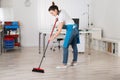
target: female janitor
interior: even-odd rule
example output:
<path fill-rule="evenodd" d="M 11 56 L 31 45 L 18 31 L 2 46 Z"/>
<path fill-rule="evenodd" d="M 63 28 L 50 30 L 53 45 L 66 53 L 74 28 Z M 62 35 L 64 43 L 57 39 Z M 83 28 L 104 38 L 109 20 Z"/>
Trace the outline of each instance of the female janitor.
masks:
<path fill-rule="evenodd" d="M 79 43 L 79 34 L 78 27 L 70 17 L 64 10 L 59 10 L 58 6 L 54 4 L 56 3 L 52 2 L 52 4 L 49 8 L 48 11 L 49 11 L 51 15 L 55 16 L 58 20 L 59 24 L 58 22 L 58 30 L 54 35 L 49 38 L 50 41 L 54 40 L 60 33 L 62 30 L 62 28 L 65 28 L 66 30 L 66 35 L 64 40 L 63 49 L 63 65 L 55 67 L 58 68 L 67 68 L 68 56 L 68 49 L 69 45 L 71 45 L 73 49 L 73 59 L 71 65 L 72 66 L 76 65 L 78 56 L 77 43 Z"/>

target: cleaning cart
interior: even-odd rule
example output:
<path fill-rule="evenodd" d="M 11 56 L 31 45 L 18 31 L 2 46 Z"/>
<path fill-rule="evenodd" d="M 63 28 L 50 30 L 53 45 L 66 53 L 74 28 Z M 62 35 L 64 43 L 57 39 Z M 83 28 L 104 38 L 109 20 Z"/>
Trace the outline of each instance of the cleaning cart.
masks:
<path fill-rule="evenodd" d="M 21 46 L 21 36 L 20 29 L 20 25 L 18 21 L 6 21 L 5 23 L 4 21 L 4 26 L 3 30 L 4 32 L 3 41 L 3 45 L 4 51 L 11 50 L 11 49 L 15 49 L 16 47 L 20 48 Z"/>

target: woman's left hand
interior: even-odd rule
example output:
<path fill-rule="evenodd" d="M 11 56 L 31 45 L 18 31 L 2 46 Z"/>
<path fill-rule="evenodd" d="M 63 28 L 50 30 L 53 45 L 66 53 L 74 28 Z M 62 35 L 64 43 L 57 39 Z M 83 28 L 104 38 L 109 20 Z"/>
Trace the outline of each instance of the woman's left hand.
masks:
<path fill-rule="evenodd" d="M 49 39 L 49 41 L 53 41 L 54 39 L 54 37 L 52 35 Z"/>

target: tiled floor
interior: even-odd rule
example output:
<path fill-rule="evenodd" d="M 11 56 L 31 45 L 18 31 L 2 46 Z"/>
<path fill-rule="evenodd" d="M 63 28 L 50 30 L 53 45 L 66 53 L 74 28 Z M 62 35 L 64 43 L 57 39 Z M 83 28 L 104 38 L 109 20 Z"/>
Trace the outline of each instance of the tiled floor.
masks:
<path fill-rule="evenodd" d="M 48 49 L 46 56 L 42 65 L 42 69 L 43 67 L 45 69 L 45 73 L 38 73 L 32 72 L 32 68 L 34 67 L 38 67 L 40 59 L 42 55 L 43 54 L 38 54 L 38 49 L 36 48 L 24 48 L 20 51 L 16 51 L 16 50 L 5 53 L 4 54 L 0 56 L 0 80 L 120 80 L 120 57 L 117 57 L 95 51 L 91 51 L 92 53 L 92 55 L 83 54 L 79 54 L 79 56 L 78 65 L 73 67 L 69 67 L 66 69 L 57 69 L 55 68 L 56 66 L 61 64 L 62 56 L 62 50 L 60 51 L 53 52 Z M 70 53 L 69 58 L 69 62 L 71 62 L 72 58 L 72 53 Z"/>

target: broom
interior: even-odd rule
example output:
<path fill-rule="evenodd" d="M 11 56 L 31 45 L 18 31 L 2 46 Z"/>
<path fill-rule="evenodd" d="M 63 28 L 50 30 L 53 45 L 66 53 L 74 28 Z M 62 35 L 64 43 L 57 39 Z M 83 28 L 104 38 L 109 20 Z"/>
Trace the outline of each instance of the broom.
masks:
<path fill-rule="evenodd" d="M 50 42 L 50 40 L 48 40 L 46 47 L 41 60 L 38 68 L 33 68 L 33 70 L 31 71 L 36 72 L 44 73 L 45 72 L 44 69 L 40 68 L 42 64 L 44 57 L 45 59 L 45 54 L 47 49 Z M 56 18 L 56 20 L 52 29 L 50 36 L 51 37 L 53 33 L 54 29 L 56 26 L 56 24 L 58 20 L 58 18 Z"/>

